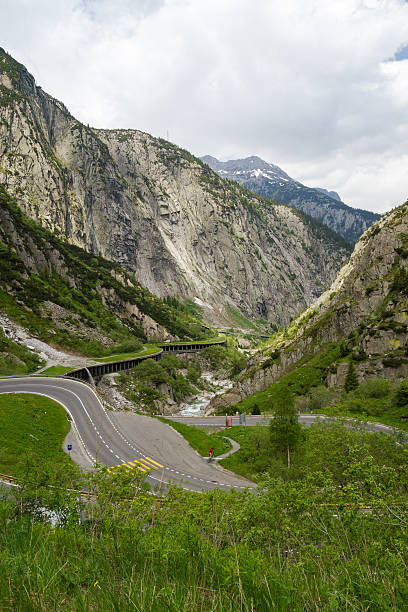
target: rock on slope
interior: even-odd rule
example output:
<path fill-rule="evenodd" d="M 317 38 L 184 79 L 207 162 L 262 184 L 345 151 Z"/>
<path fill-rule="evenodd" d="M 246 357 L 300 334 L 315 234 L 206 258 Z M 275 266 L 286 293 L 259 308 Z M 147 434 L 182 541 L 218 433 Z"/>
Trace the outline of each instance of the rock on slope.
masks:
<path fill-rule="evenodd" d="M 308 358 L 324 350 L 327 343 L 340 343 L 340 358 L 334 361 L 327 372 L 326 384 L 343 386 L 347 364 L 341 361 L 341 357 L 350 354 L 355 361 L 360 378 L 381 377 L 392 379 L 408 378 L 408 350 L 407 335 L 408 313 L 408 202 L 387 214 L 361 237 L 348 263 L 344 266 L 330 289 L 320 297 L 314 305 L 303 313 L 283 332 L 272 338 L 267 348 L 258 355 L 234 391 L 236 397 L 245 397 L 266 388 L 290 371 L 303 364 Z"/>
<path fill-rule="evenodd" d="M 90 354 L 99 354 L 101 350 L 114 344 L 127 346 L 133 342 L 147 339 L 170 340 L 178 336 L 197 338 L 209 332 L 199 322 L 184 314 L 173 309 L 140 285 L 132 276 L 117 264 L 89 254 L 81 249 L 63 242 L 24 215 L 15 202 L 0 184 L 0 311 L 30 330 L 32 334 L 52 344 Z"/>
<path fill-rule="evenodd" d="M 341 202 L 338 194 L 318 188 L 310 188 L 293 179 L 277 166 L 269 163 L 255 156 L 243 159 L 231 160 L 222 162 L 211 156 L 205 156 L 200 159 L 224 177 L 238 182 L 250 190 L 263 196 L 282 202 L 299 209 L 319 220 L 341 235 L 350 243 L 355 243 L 366 228 L 379 219 L 380 215 L 371 212 L 350 207 Z"/>
<path fill-rule="evenodd" d="M 224 181 L 199 160 L 170 143 L 135 130 L 93 130 L 74 119 L 63 105 L 41 90 L 27 70 L 2 50 L 0 54 L 0 179 L 28 215 L 52 231 L 88 251 L 115 261 L 134 273 L 138 281 L 159 296 L 173 295 L 200 299 L 205 305 L 205 315 L 209 321 L 224 323 L 235 309 L 251 317 L 262 317 L 278 325 L 287 324 L 297 312 L 310 304 L 333 279 L 340 264 L 348 254 L 348 247 L 341 238 L 302 213 L 251 194 L 235 183 Z"/>

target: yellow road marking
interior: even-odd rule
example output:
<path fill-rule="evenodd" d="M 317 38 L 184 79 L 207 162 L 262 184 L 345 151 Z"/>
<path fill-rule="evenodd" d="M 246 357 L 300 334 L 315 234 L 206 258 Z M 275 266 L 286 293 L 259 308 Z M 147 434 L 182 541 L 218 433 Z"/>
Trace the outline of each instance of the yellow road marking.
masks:
<path fill-rule="evenodd" d="M 110 466 L 108 469 L 109 472 L 116 470 L 118 468 L 123 468 L 127 471 L 131 471 L 133 469 L 137 469 L 144 472 L 150 469 L 157 469 L 157 467 L 161 468 L 165 467 L 156 461 L 148 457 L 140 457 L 140 460 L 136 459 L 132 461 L 128 461 L 127 463 L 122 463 L 115 466 Z"/>
<path fill-rule="evenodd" d="M 140 465 L 136 466 L 139 470 L 140 469 L 144 471 L 148 471 L 146 470 L 151 469 L 151 466 L 147 466 L 139 461 L 135 460 L 134 462 L 136 465 L 136 463 Z"/>
<path fill-rule="evenodd" d="M 146 456 L 142 460 L 146 462 L 150 462 L 156 466 L 163 468 L 164 466 L 161 464 L 150 458 Z"/>
<path fill-rule="evenodd" d="M 150 459 L 150 457 L 146 457 L 147 460 L 150 461 L 159 467 L 164 467 L 164 465 L 160 464 L 162 463 L 159 463 L 153 459 Z"/>

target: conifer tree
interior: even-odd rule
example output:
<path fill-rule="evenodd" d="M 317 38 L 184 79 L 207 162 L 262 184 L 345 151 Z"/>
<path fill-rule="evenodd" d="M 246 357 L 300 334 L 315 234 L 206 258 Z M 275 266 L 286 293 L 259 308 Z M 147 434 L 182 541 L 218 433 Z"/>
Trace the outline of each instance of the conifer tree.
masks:
<path fill-rule="evenodd" d="M 270 429 L 270 437 L 272 446 L 279 450 L 286 451 L 287 457 L 288 468 L 290 468 L 290 453 L 298 444 L 302 436 L 301 426 L 298 421 L 298 415 L 295 406 L 295 400 L 292 392 L 288 389 L 284 389 L 273 399 L 273 409 L 274 417 L 271 422 Z"/>
<path fill-rule="evenodd" d="M 352 359 L 349 363 L 349 365 L 344 385 L 344 389 L 347 393 L 354 390 L 358 388 L 359 384 L 358 378 L 354 367 L 354 365 Z"/>

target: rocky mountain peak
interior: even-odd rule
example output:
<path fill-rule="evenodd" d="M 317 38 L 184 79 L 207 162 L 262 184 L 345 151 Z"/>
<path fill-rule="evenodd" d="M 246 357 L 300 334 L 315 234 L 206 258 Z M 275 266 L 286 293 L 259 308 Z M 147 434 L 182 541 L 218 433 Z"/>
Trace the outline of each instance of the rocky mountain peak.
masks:
<path fill-rule="evenodd" d="M 345 238 L 349 243 L 355 243 L 366 228 L 379 219 L 380 215 L 371 212 L 353 208 L 341 202 L 337 193 L 318 188 L 310 188 L 290 177 L 280 168 L 263 160 L 256 156 L 222 162 L 210 156 L 200 158 L 222 176 L 231 180 L 235 180 L 248 189 L 265 197 L 290 205 L 303 211 L 322 222 Z"/>

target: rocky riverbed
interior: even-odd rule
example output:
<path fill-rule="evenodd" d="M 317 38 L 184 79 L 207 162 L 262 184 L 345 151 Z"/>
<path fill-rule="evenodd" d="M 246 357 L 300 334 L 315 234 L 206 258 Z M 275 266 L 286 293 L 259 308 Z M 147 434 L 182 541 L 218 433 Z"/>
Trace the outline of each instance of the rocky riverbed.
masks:
<path fill-rule="evenodd" d="M 230 379 L 220 380 L 216 380 L 213 373 L 203 373 L 202 377 L 212 389 L 201 392 L 187 402 L 183 402 L 180 406 L 179 413 L 184 416 L 203 416 L 207 407 L 213 398 L 224 393 L 233 387 L 233 383 Z"/>

